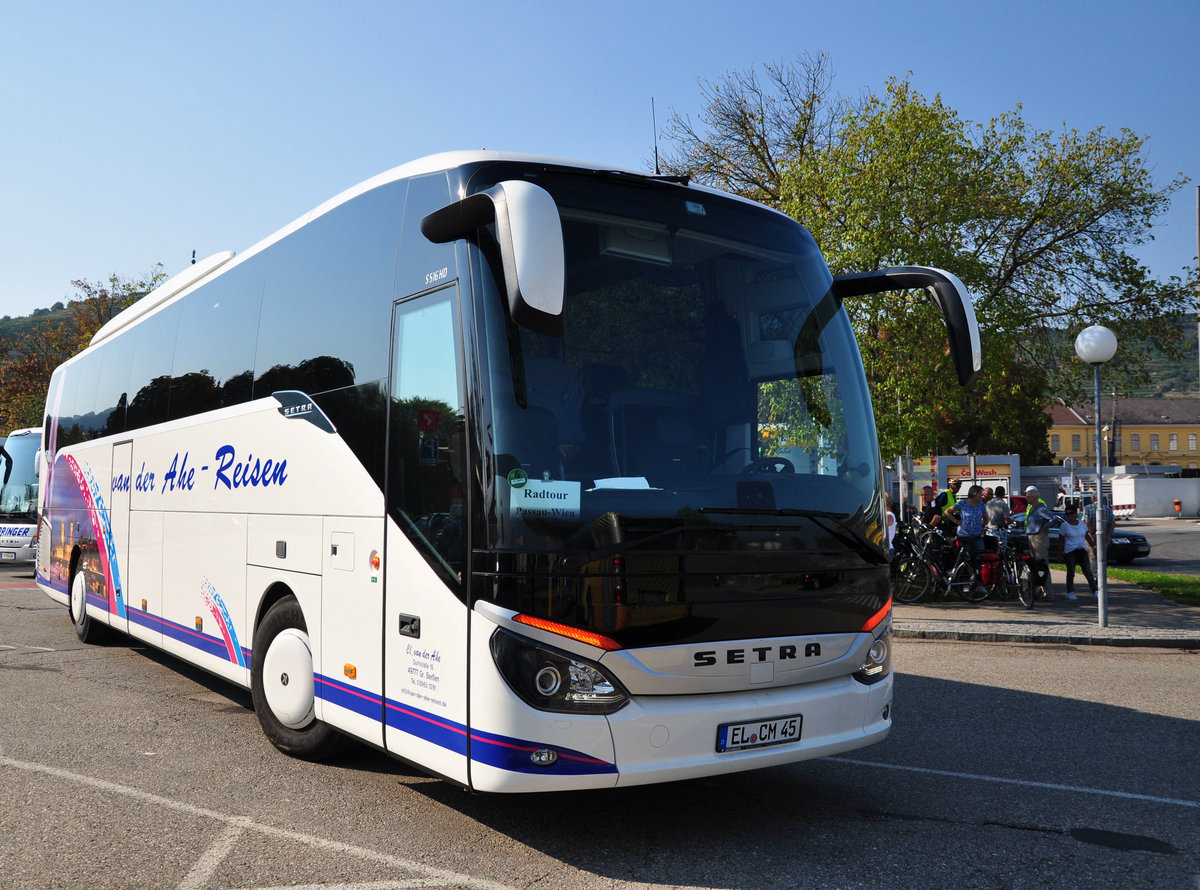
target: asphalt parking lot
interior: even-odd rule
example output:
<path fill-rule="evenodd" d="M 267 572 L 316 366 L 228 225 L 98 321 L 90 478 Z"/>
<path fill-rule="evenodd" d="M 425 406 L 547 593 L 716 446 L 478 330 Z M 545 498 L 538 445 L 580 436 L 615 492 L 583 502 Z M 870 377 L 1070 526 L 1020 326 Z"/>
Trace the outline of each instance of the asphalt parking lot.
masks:
<path fill-rule="evenodd" d="M 548 887 L 1123 887 L 1200 886 L 1200 770 L 1191 769 L 1200 714 L 1196 652 L 1064 645 L 1038 646 L 918 640 L 897 641 L 896 725 L 886 742 L 851 754 L 764 771 L 611 792 L 500 797 L 470 795 L 357 744 L 337 759 L 316 765 L 281 756 L 263 737 L 245 693 L 160 653 L 126 642 L 94 647 L 77 642 L 64 610 L 20 578 L 0 575 L 0 887 L 233 888 Z"/>

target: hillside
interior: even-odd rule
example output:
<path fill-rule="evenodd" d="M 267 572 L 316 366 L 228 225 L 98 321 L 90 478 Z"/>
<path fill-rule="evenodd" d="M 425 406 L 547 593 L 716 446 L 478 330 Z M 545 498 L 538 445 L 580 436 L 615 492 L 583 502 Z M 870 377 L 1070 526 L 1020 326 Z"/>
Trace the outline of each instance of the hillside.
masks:
<path fill-rule="evenodd" d="M 1149 362 L 1149 367 L 1152 383 L 1146 386 L 1136 388 L 1128 394 L 1135 397 L 1153 397 L 1163 395 L 1200 396 L 1200 363 L 1197 356 L 1197 321 L 1195 315 L 1180 316 L 1180 328 L 1183 334 L 1184 352 L 1179 360 L 1171 361 L 1160 354 Z"/>
<path fill-rule="evenodd" d="M 51 329 L 68 320 L 71 316 L 70 310 L 66 308 L 54 310 L 41 310 L 39 314 L 4 319 L 0 319 L 0 343 L 32 332 Z"/>

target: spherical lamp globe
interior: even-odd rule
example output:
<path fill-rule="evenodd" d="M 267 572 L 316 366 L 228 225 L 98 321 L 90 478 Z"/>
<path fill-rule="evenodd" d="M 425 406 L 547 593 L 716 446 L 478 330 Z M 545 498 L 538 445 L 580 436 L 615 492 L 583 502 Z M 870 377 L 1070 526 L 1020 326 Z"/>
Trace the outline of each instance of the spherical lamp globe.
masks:
<path fill-rule="evenodd" d="M 1106 327 L 1101 325 L 1093 325 L 1080 332 L 1075 341 L 1075 350 L 1079 358 L 1089 364 L 1096 365 L 1103 364 L 1112 359 L 1117 349 L 1117 339 L 1114 333 Z"/>

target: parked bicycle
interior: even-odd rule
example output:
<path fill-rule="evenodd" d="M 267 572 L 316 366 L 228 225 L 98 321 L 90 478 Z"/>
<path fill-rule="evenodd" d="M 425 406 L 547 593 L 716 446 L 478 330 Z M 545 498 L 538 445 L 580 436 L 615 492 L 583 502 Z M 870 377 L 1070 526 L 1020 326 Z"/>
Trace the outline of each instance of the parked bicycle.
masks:
<path fill-rule="evenodd" d="M 983 553 L 976 555 L 932 529 L 913 524 L 897 535 L 892 564 L 892 584 L 894 601 L 902 603 L 917 602 L 928 596 L 947 598 L 953 593 L 967 602 L 979 602 L 991 596 L 1003 602 L 1016 598 L 1025 608 L 1032 608 L 1035 602 L 1034 570 L 1027 540 L 1021 535 L 1010 535 L 1006 544 L 993 537 L 987 537 L 987 547 Z"/>
<path fill-rule="evenodd" d="M 1007 545 L 994 538 L 997 542 L 996 575 L 990 586 L 993 594 L 1003 601 L 1015 597 L 1027 608 L 1032 608 L 1035 602 L 1031 563 L 1031 555 L 1026 537 L 1018 535 L 1009 535 Z"/>
<path fill-rule="evenodd" d="M 985 583 L 982 567 L 985 561 L 955 539 L 946 537 L 933 529 L 913 528 L 903 550 L 896 550 L 892 568 L 893 596 L 896 602 L 907 603 L 917 602 L 928 595 L 947 597 L 952 593 L 969 602 L 978 602 L 986 598 L 992 590 Z"/>

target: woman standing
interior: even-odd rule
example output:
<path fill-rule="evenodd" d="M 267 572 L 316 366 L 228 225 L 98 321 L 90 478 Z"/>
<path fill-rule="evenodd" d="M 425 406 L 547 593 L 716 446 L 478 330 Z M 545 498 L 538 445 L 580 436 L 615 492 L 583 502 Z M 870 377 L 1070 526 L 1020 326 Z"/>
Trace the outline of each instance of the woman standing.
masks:
<path fill-rule="evenodd" d="M 1060 527 L 1066 571 L 1066 599 L 1074 602 L 1077 598 L 1073 591 L 1075 572 L 1077 564 L 1089 583 L 1092 595 L 1096 592 L 1097 584 L 1090 565 L 1087 547 L 1087 537 L 1089 533 L 1086 524 L 1080 521 L 1077 506 L 1068 503 L 1065 512 L 1065 520 Z"/>

